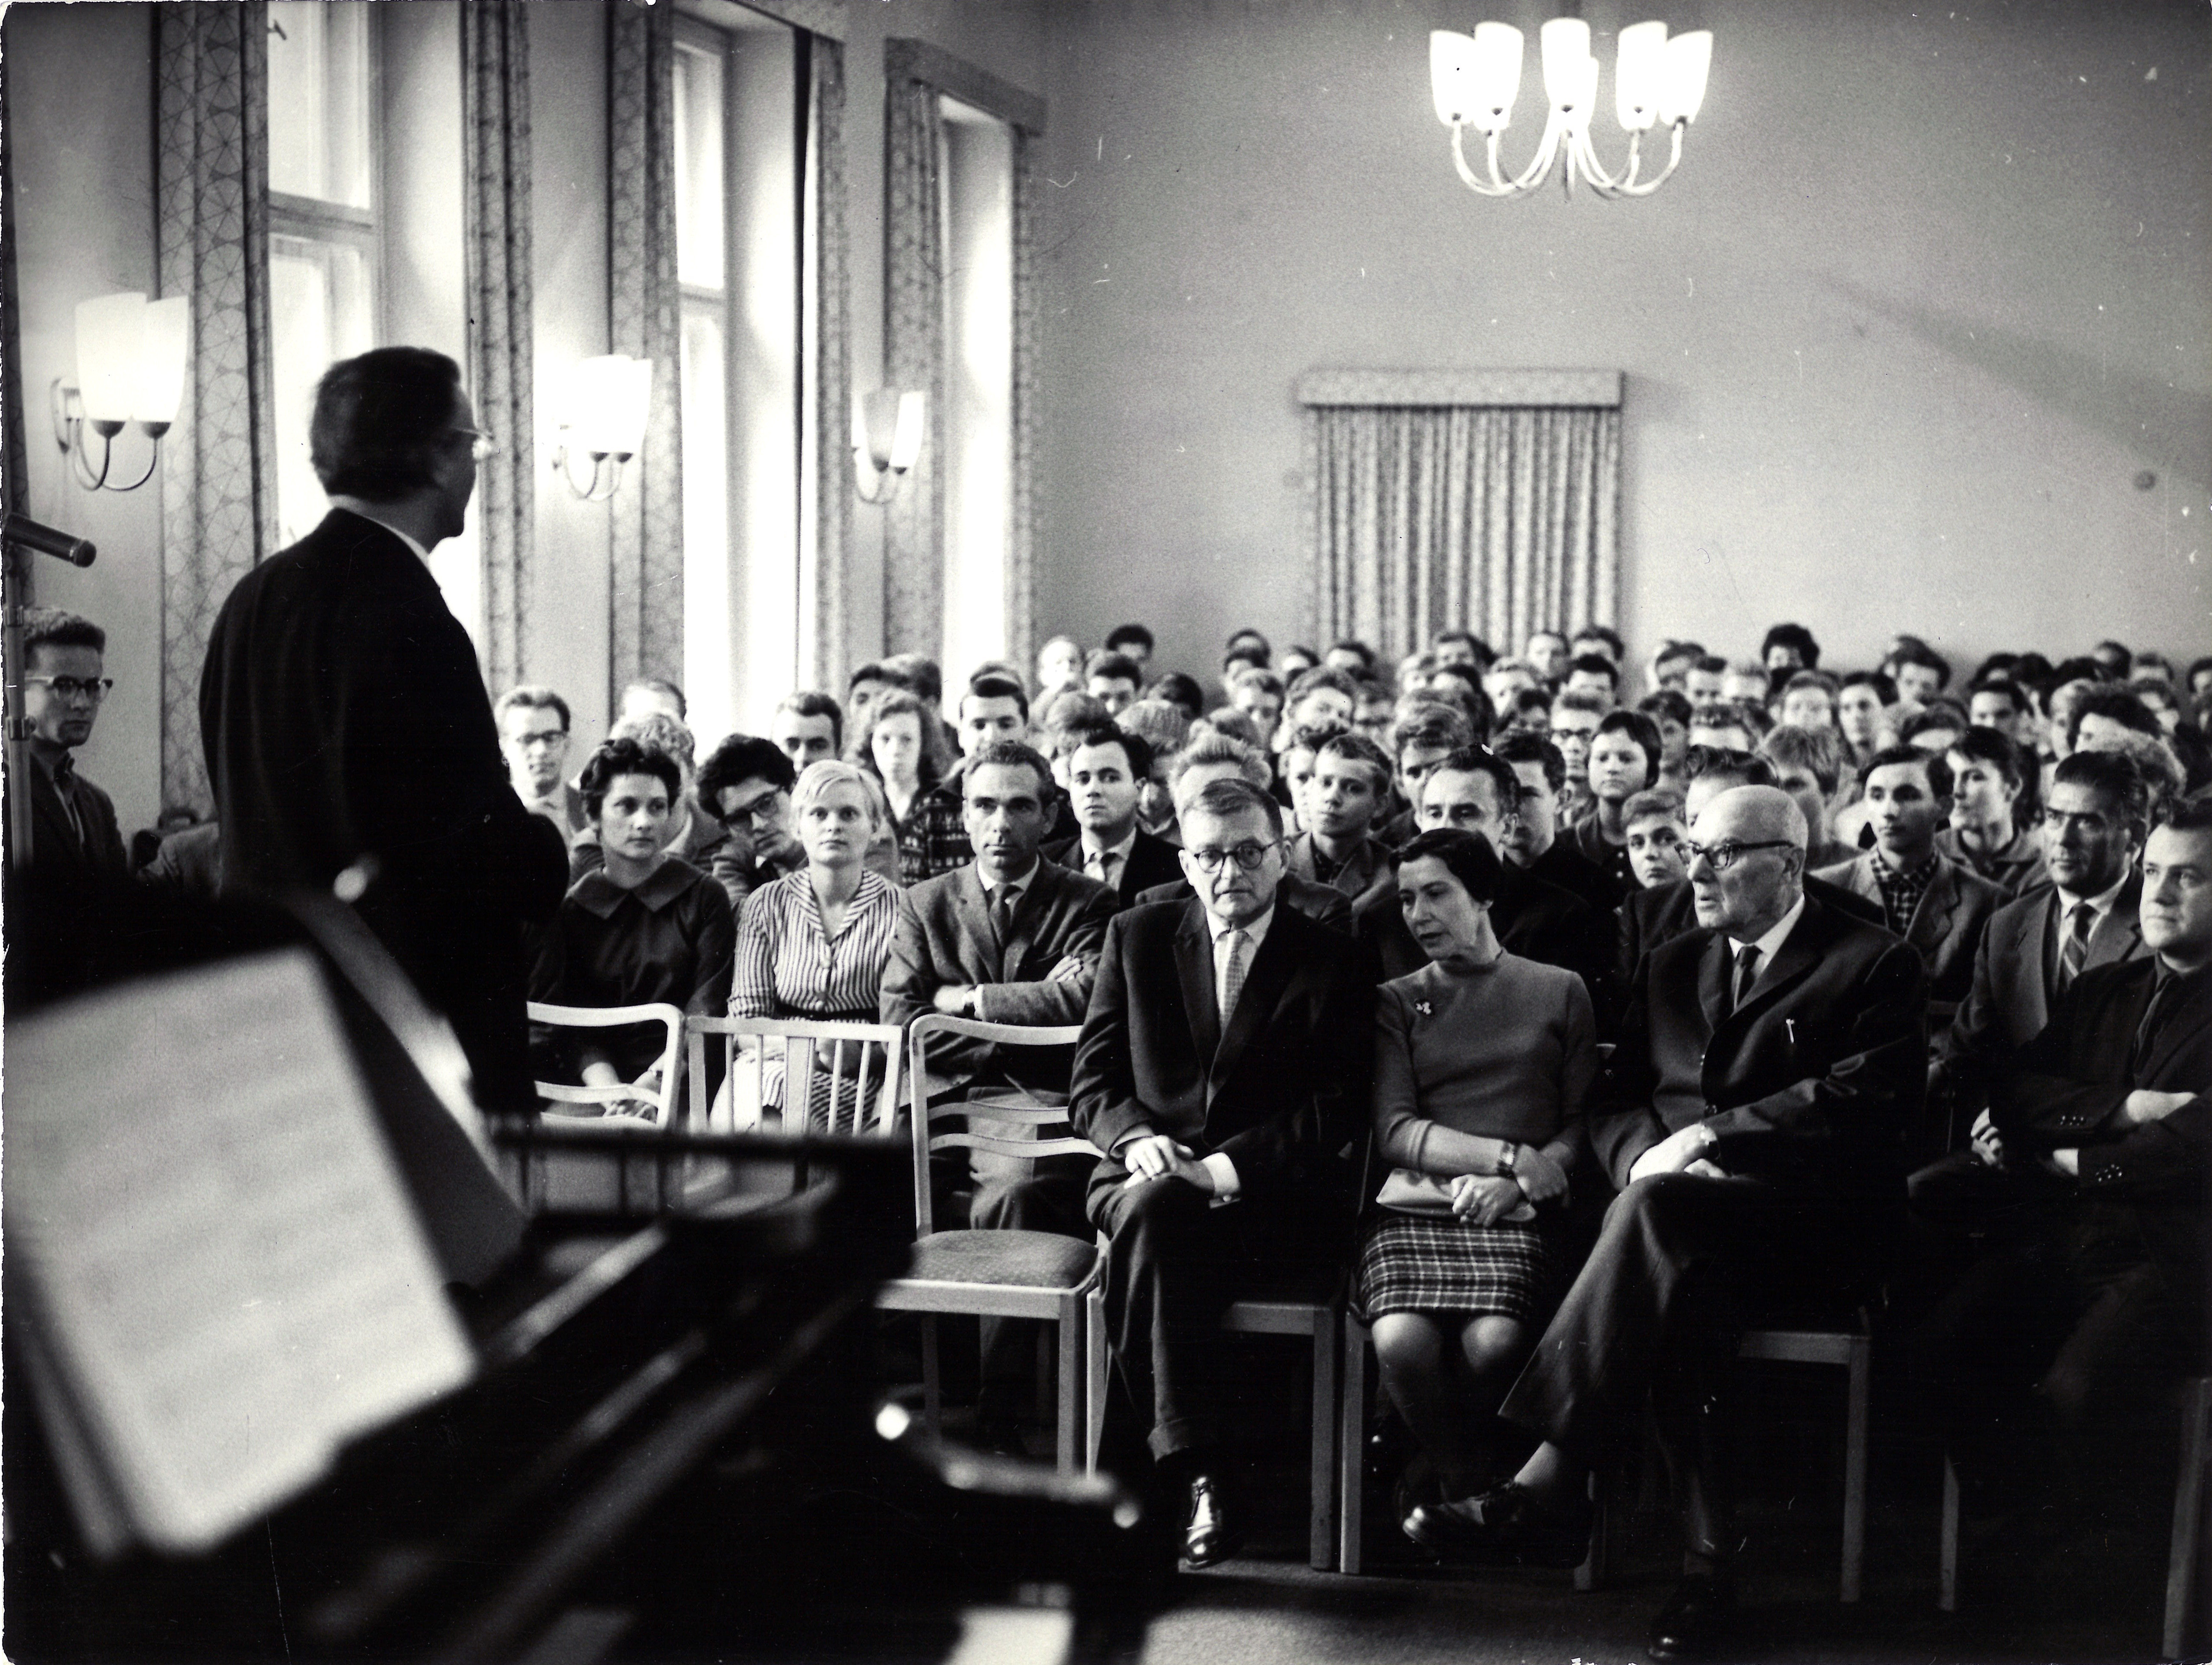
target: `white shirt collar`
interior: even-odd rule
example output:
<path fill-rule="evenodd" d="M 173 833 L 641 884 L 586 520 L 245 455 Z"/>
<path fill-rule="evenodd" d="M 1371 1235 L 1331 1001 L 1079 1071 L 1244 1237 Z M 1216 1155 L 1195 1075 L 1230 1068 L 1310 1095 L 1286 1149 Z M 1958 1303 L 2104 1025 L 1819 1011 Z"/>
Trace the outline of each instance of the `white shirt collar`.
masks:
<path fill-rule="evenodd" d="M 397 526 L 362 508 L 348 505 L 344 511 L 375 524 L 400 539 L 414 554 L 417 558 L 427 564 L 429 559 L 429 551 L 409 534 Z"/>
<path fill-rule="evenodd" d="M 1240 926 L 1227 926 L 1209 913 L 1208 923 L 1217 958 L 1225 952 L 1224 940 L 1231 930 L 1242 930 L 1247 938 L 1250 951 L 1255 954 L 1269 929 L 1276 911 L 1276 905 L 1272 903 L 1266 911 L 1255 918 Z"/>
<path fill-rule="evenodd" d="M 2060 914 L 2062 920 L 2070 914 L 2074 907 L 2085 901 L 2088 902 L 2099 923 L 2111 911 L 2116 902 L 2118 892 L 2124 887 L 2130 875 L 2128 870 L 2124 869 L 2121 879 L 2100 895 L 2084 897 L 2061 885 L 2056 886 L 2062 901 Z"/>
<path fill-rule="evenodd" d="M 988 898 L 995 897 L 1002 887 L 1011 897 L 1018 899 L 1027 888 L 1037 873 L 1039 863 L 1033 861 L 1030 869 L 1018 876 L 994 883 L 986 877 L 979 863 L 977 869 L 978 880 Z"/>
<path fill-rule="evenodd" d="M 1080 834 L 1081 851 L 1086 865 L 1094 858 L 1103 854 L 1109 854 L 1118 857 L 1126 864 L 1133 849 L 1139 829 L 1133 820 L 1129 833 L 1117 844 L 1109 846 L 1101 846 L 1087 827 Z"/>
<path fill-rule="evenodd" d="M 1776 954 L 1786 941 L 1805 910 L 1805 899 L 1801 891 L 1798 900 L 1771 929 L 1748 947 L 1759 953 L 1759 973 L 1762 976 L 1772 962 Z M 1744 946 L 1729 938 L 1730 951 L 1740 960 Z"/>

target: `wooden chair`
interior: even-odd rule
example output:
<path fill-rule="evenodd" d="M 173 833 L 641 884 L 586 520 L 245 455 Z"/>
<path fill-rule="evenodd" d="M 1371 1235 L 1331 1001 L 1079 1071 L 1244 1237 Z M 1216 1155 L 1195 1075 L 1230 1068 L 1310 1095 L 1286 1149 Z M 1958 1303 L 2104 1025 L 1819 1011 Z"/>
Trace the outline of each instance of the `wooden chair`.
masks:
<path fill-rule="evenodd" d="M 903 1033 L 899 1026 L 808 1020 L 721 1017 L 693 1018 L 688 1026 L 691 1126 L 707 1131 L 711 1109 L 708 1037 L 721 1037 L 721 1081 L 735 1092 L 750 1075 L 750 1103 L 759 1106 L 764 1125 L 770 1112 L 772 1063 L 781 1063 L 784 1130 L 853 1136 L 896 1136 L 899 1130 Z M 789 1106 L 805 1103 L 808 1112 L 794 1123 Z M 737 1044 L 746 1038 L 757 1042 L 748 1053 Z"/>
<path fill-rule="evenodd" d="M 2180 1658 L 2203 1559 L 2203 1537 L 2208 1472 L 2212 1470 L 2212 1376 L 2188 1378 L 2182 1393 L 2179 1466 L 2172 1529 L 2161 1640 L 2161 1658 Z M 1948 1451 L 1944 1462 L 1939 1571 L 1939 1607 L 1945 1612 L 1956 1611 L 1960 1493 L 1954 1462 Z"/>
<path fill-rule="evenodd" d="M 532 1002 L 526 1005 L 529 1020 L 556 1028 L 600 1029 L 651 1022 L 664 1024 L 667 1036 L 655 1067 L 659 1075 L 658 1092 L 641 1093 L 630 1087 L 591 1087 L 538 1081 L 533 1084 L 540 1099 L 556 1106 L 596 1106 L 602 1115 L 614 1104 L 647 1101 L 654 1109 L 650 1126 L 665 1130 L 672 1127 L 678 1097 L 679 1067 L 685 1017 L 679 1007 L 659 1002 L 611 1008 L 584 1008 Z M 635 1117 L 608 1117 L 611 1126 L 634 1121 Z M 555 1110 L 549 1113 L 578 1115 L 582 1110 Z"/>
<path fill-rule="evenodd" d="M 914 1256 L 908 1274 L 886 1284 L 877 1298 L 879 1309 L 921 1313 L 925 1414 L 931 1434 L 939 1432 L 941 1403 L 936 1314 L 1042 1320 L 1057 1325 L 1058 1374 L 1056 1462 L 1062 1472 L 1073 1472 L 1079 1461 L 1085 1413 L 1087 1300 L 1095 1292 L 1103 1261 L 1094 1244 L 1054 1233 L 1022 1230 L 934 1230 L 931 1188 L 931 1155 L 940 1149 L 983 1150 L 1020 1159 L 1098 1152 L 1090 1142 L 1066 1132 L 1067 1108 L 1024 1095 L 985 1095 L 930 1105 L 924 1059 L 933 1038 L 964 1038 L 1005 1046 L 1072 1046 L 1080 1032 L 1079 1026 L 1042 1027 L 1002 1025 L 933 1014 L 915 1019 L 907 1028 L 916 1229 Z M 935 1131 L 937 1123 L 980 1114 L 988 1120 L 1034 1127 L 1039 1136 L 1021 1140 L 964 1129 Z"/>
<path fill-rule="evenodd" d="M 676 1127 L 685 1016 L 675 1005 L 658 1002 L 614 1008 L 583 1008 L 532 1002 L 526 1008 L 530 1021 L 557 1028 L 592 1030 L 650 1022 L 664 1025 L 666 1038 L 656 1063 L 658 1090 L 641 1094 L 633 1087 L 593 1087 L 536 1081 L 544 1122 L 635 1134 L 640 1142 L 635 1156 L 586 1156 L 526 1139 L 499 1152 L 498 1172 L 526 1210 L 635 1218 L 660 1213 L 675 1205 L 680 1189 L 680 1165 L 656 1148 Z M 604 1113 L 613 1105 L 639 1102 L 651 1105 L 651 1118 Z"/>

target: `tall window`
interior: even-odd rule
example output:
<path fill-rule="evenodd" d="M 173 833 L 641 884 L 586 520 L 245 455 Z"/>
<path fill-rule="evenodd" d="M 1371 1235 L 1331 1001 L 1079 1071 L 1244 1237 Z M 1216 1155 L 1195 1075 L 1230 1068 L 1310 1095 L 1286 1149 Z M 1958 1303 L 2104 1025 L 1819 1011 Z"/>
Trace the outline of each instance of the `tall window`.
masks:
<path fill-rule="evenodd" d="M 695 728 L 706 738 L 737 728 L 759 732 L 775 701 L 797 686 L 801 662 L 800 549 L 804 506 L 801 300 L 805 240 L 799 226 L 805 156 L 799 128 L 805 64 L 804 39 L 787 26 L 731 4 L 699 5 L 679 20 L 676 77 L 678 275 L 683 294 L 681 392 L 684 431 L 685 681 Z"/>
<path fill-rule="evenodd" d="M 946 558 L 944 639 L 948 674 L 1005 657 L 1007 650 L 1005 597 L 1013 507 L 1013 131 L 1005 122 L 948 95 L 940 97 L 945 152 L 939 168 L 944 191 L 947 413 L 945 424 Z"/>
<path fill-rule="evenodd" d="M 282 542 L 294 542 L 318 524 L 327 506 L 309 458 L 307 438 L 315 383 L 331 361 L 369 349 L 380 336 L 382 253 L 379 228 L 376 6 L 368 0 L 272 0 L 269 7 L 270 272 L 275 429 L 278 440 L 277 505 Z"/>

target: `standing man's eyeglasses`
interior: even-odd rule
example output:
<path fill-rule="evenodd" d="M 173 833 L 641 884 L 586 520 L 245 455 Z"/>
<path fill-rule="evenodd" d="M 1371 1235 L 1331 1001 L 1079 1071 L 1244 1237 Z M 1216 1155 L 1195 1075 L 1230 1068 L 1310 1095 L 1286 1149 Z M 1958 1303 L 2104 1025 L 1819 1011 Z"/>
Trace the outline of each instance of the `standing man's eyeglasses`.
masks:
<path fill-rule="evenodd" d="M 489 432 L 475 428 L 457 427 L 449 431 L 458 435 L 467 436 L 471 439 L 471 457 L 477 463 L 483 463 L 497 454 L 500 449 L 496 437 Z"/>

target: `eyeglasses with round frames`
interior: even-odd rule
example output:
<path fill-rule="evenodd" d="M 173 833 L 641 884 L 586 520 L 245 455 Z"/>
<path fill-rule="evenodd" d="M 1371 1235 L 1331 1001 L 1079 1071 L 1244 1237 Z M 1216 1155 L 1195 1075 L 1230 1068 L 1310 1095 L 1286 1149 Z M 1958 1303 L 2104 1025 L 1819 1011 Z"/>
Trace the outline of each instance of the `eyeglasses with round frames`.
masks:
<path fill-rule="evenodd" d="M 1279 847 L 1279 844 L 1247 841 L 1225 851 L 1210 848 L 1192 849 L 1186 852 L 1202 871 L 1210 875 L 1218 873 L 1225 863 L 1233 861 L 1238 869 L 1246 872 L 1255 871 L 1269 852 Z"/>
<path fill-rule="evenodd" d="M 1766 849 L 1790 849 L 1796 847 L 1793 842 L 1785 840 L 1745 842 L 1725 840 L 1708 848 L 1686 839 L 1677 845 L 1677 851 L 1686 865 L 1694 863 L 1700 857 L 1705 858 L 1715 873 L 1726 872 L 1743 855 L 1750 851 Z"/>

